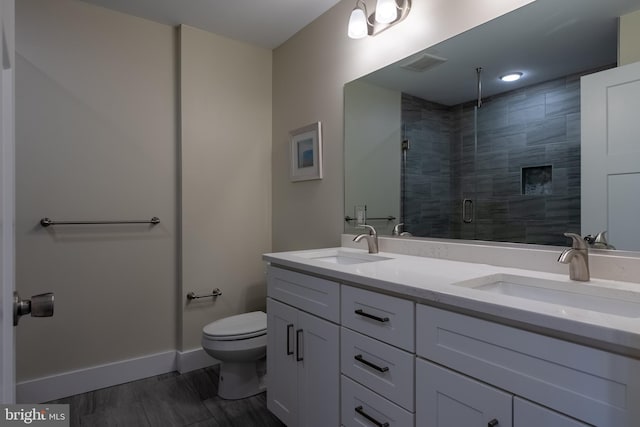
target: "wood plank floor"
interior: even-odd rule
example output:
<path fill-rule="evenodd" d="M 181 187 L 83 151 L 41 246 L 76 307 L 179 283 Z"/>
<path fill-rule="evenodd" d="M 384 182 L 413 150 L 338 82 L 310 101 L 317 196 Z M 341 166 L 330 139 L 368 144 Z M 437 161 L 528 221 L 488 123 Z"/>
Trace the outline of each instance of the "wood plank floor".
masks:
<path fill-rule="evenodd" d="M 265 393 L 245 399 L 232 401 L 223 400 L 217 397 L 216 389 L 218 369 L 213 367 L 182 374 L 175 372 L 73 396 L 48 403 L 70 404 L 71 426 L 166 427 L 181 426 L 204 427 L 285 427 L 282 423 L 266 409 Z"/>

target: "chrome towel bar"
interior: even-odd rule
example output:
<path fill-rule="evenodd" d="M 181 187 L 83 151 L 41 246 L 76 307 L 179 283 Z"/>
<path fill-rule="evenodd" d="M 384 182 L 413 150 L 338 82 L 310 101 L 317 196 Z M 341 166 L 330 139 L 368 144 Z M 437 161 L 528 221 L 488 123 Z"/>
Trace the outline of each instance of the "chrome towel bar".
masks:
<path fill-rule="evenodd" d="M 217 297 L 222 295 L 222 291 L 218 288 L 214 288 L 210 294 L 202 295 L 198 295 L 194 293 L 196 292 L 189 292 L 186 297 L 190 301 L 196 299 L 211 297 Z"/>
<path fill-rule="evenodd" d="M 54 221 L 49 218 L 45 217 L 40 220 L 40 224 L 42 227 L 46 227 L 54 225 L 89 225 L 112 224 L 150 224 L 155 225 L 160 223 L 160 219 L 154 216 L 149 220 L 139 220 L 117 221 Z"/>
<path fill-rule="evenodd" d="M 385 217 L 375 217 L 373 218 L 367 217 L 366 220 L 381 220 L 392 221 L 396 219 L 396 217 L 392 216 L 389 216 Z M 358 218 L 354 218 L 349 216 L 345 216 L 344 220 L 348 222 L 356 220 Z"/>

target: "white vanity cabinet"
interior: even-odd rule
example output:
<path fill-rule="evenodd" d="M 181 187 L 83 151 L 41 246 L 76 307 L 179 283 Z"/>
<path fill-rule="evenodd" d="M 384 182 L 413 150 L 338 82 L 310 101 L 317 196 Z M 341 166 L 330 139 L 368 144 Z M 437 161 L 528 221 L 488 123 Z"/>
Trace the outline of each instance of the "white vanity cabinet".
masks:
<path fill-rule="evenodd" d="M 549 409 L 533 403 L 443 367 L 418 358 L 416 365 L 416 400 L 420 406 L 416 416 L 416 426 L 448 427 L 454 426 L 485 427 L 587 427 L 588 425 Z"/>
<path fill-rule="evenodd" d="M 339 425 L 339 391 L 340 386 L 339 357 L 339 283 L 271 266 L 268 267 L 267 332 L 267 408 L 289 427 L 322 427 Z"/>
<path fill-rule="evenodd" d="M 529 427 L 546 425 L 572 427 L 592 425 L 598 426 L 635 427 L 640 417 L 638 406 L 640 399 L 640 361 L 593 348 L 429 306 L 418 304 L 416 310 L 416 351 L 418 358 L 416 365 L 417 378 L 416 389 L 416 427 L 448 425 Z M 468 420 L 466 424 L 457 424 L 457 420 Z"/>
<path fill-rule="evenodd" d="M 397 289 L 376 288 L 381 285 L 351 272 L 350 276 L 328 270 L 323 278 L 302 273 L 304 266 L 293 264 L 296 271 L 269 265 L 268 270 L 268 292 L 267 407 L 288 426 L 399 427 L 640 427 L 640 360 L 571 341 L 569 335 L 544 334 L 504 323 L 429 305 L 434 299 L 430 293 L 422 297 Z M 621 330 L 601 326 L 599 332 L 615 335 Z M 612 338 L 611 342 L 638 347 L 632 341 Z M 585 323 L 585 337 L 593 326 Z"/>
<path fill-rule="evenodd" d="M 416 416 L 416 426 L 443 427 L 463 426 L 474 427 L 496 426 L 505 427 L 512 427 L 512 395 L 430 362 L 419 359 L 416 362 L 416 400 L 418 408 Z"/>
<path fill-rule="evenodd" d="M 414 426 L 415 334 L 415 305 L 412 301 L 345 285 L 343 285 L 341 296 L 341 375 L 341 422 L 344 427 L 367 426 L 408 427 Z"/>

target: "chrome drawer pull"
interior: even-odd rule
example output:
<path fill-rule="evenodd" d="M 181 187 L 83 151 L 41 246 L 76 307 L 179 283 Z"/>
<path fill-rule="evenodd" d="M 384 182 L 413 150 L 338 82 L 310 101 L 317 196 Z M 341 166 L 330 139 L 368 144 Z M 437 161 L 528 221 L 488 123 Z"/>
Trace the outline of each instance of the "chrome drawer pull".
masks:
<path fill-rule="evenodd" d="M 372 319 L 382 323 L 390 321 L 389 320 L 388 316 L 383 318 L 365 312 L 361 309 L 358 309 L 353 312 L 358 315 Z"/>
<path fill-rule="evenodd" d="M 371 416 L 367 414 L 364 411 L 362 406 L 355 407 L 355 411 L 362 416 L 378 427 L 389 427 L 389 423 L 387 422 L 382 423 L 377 420 Z"/>
<path fill-rule="evenodd" d="M 385 372 L 389 371 L 389 368 L 385 366 L 386 367 L 380 367 L 369 361 L 365 360 L 361 354 L 359 354 L 354 356 L 354 359 L 359 362 L 368 366 L 380 372 Z"/>
<path fill-rule="evenodd" d="M 488 427 L 494 427 L 499 425 L 499 423 L 497 419 L 494 419 L 488 422 Z"/>

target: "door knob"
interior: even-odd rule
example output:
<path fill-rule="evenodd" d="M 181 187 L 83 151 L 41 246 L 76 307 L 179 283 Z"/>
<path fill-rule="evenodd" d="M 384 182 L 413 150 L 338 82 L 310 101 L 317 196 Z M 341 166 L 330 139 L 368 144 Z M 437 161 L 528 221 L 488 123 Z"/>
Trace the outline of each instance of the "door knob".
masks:
<path fill-rule="evenodd" d="M 53 316 L 54 308 L 54 293 L 46 293 L 32 296 L 31 299 L 21 299 L 18 293 L 14 291 L 13 318 L 13 325 L 17 327 L 20 317 L 27 314 L 31 314 L 32 317 L 49 317 Z"/>

